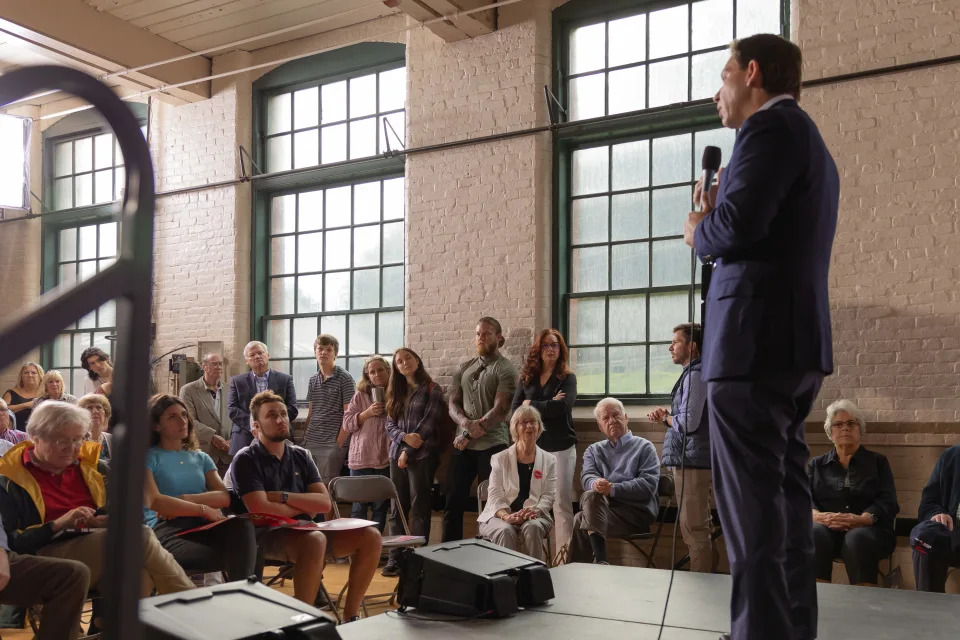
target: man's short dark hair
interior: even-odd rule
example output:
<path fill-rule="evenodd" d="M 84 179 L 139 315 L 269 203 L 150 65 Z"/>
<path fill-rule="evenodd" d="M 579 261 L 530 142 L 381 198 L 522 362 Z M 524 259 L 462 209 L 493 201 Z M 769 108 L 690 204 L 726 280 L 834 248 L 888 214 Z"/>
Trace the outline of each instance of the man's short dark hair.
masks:
<path fill-rule="evenodd" d="M 250 412 L 254 421 L 259 421 L 259 411 L 261 406 L 265 404 L 277 402 L 285 405 L 285 402 L 283 398 L 271 390 L 260 392 L 253 396 L 250 403 Z"/>
<path fill-rule="evenodd" d="M 502 329 L 501 325 L 498 320 L 492 317 L 482 317 L 478 322 L 478 324 L 487 324 L 491 326 L 495 331 L 496 335 L 502 335 Z"/>
<path fill-rule="evenodd" d="M 798 100 L 800 95 L 802 68 L 802 53 L 797 45 L 777 35 L 771 34 L 758 34 L 731 42 L 730 49 L 741 69 L 745 69 L 751 60 L 756 61 L 762 76 L 763 88 L 770 96 L 788 93 Z"/>
<path fill-rule="evenodd" d="M 321 334 L 314 340 L 314 352 L 320 346 L 331 346 L 334 348 L 335 354 L 339 354 L 339 342 L 337 338 L 330 334 Z"/>
<path fill-rule="evenodd" d="M 686 339 L 687 343 L 694 342 L 697 346 L 698 351 L 702 351 L 702 344 L 703 332 L 702 325 L 698 323 L 685 323 L 677 325 L 673 328 L 673 332 L 682 332 Z"/>

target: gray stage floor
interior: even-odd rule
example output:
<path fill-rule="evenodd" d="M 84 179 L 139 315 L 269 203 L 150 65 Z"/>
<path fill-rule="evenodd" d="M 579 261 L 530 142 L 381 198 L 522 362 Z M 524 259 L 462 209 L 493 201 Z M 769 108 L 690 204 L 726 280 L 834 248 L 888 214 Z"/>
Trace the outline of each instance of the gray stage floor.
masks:
<path fill-rule="evenodd" d="M 547 604 L 502 620 L 477 620 L 453 622 L 430 622 L 400 618 L 396 613 L 384 614 L 339 627 L 342 640 L 378 640 L 386 638 L 427 640 L 453 638 L 464 640 L 491 640 L 508 637 L 524 640 L 557 640 L 561 638 L 635 638 L 641 640 L 656 640 L 670 571 L 639 568 L 574 564 L 551 569 L 556 598 Z M 960 596 L 840 585 L 819 584 L 818 588 L 819 608 L 819 638 L 823 640 L 941 640 L 960 638 Z M 730 576 L 676 572 L 663 640 L 716 640 L 719 634 L 729 631 Z"/>

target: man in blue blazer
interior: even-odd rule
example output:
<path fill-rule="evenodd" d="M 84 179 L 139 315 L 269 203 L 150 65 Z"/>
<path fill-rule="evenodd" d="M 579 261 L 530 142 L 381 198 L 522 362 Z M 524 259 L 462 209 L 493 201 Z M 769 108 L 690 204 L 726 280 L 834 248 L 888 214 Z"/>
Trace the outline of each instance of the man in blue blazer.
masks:
<path fill-rule="evenodd" d="M 716 190 L 698 188 L 694 197 L 703 210 L 689 214 L 683 234 L 702 260 L 715 260 L 715 270 L 708 290 L 704 334 L 703 375 L 707 381 L 712 464 L 715 492 L 730 561 L 732 579 L 731 626 L 733 640 L 809 640 L 817 636 L 817 610 L 813 555 L 811 498 L 805 467 L 809 456 L 803 425 L 826 375 L 832 372 L 832 344 L 828 296 L 828 272 L 838 213 L 839 178 L 836 166 L 813 121 L 798 105 L 802 59 L 799 48 L 778 36 L 762 34 L 733 42 L 730 59 L 722 71 L 722 86 L 714 98 L 724 127 L 740 129 L 730 160 Z"/>
<path fill-rule="evenodd" d="M 298 414 L 295 389 L 292 377 L 285 373 L 269 369 L 269 353 L 266 345 L 258 341 L 252 341 L 246 345 L 243 351 L 244 359 L 252 371 L 234 376 L 230 380 L 228 394 L 228 412 L 233 424 L 231 433 L 229 453 L 232 457 L 241 449 L 251 444 L 253 437 L 251 433 L 250 410 L 250 402 L 257 393 L 267 390 L 273 391 L 283 398 L 287 408 L 289 421 L 292 425 Z"/>

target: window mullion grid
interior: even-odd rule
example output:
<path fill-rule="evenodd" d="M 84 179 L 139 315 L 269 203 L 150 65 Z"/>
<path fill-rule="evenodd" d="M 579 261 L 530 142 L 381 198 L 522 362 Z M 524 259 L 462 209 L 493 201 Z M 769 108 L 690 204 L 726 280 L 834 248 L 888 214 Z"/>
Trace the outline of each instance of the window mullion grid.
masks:
<path fill-rule="evenodd" d="M 604 316 L 605 320 L 604 337 L 604 369 L 605 391 L 609 396 L 610 384 L 610 378 L 609 345 L 610 341 L 609 324 L 609 305 L 610 295 L 606 295 L 604 299 Z M 613 247 L 611 243 L 612 239 L 612 198 L 607 194 L 606 198 L 608 211 L 607 244 L 608 280 L 607 287 L 608 291 L 613 291 Z M 607 146 L 608 162 L 607 191 L 611 190 L 613 186 L 613 144 Z M 609 33 L 609 21 L 606 29 Z"/>
<path fill-rule="evenodd" d="M 693 91 L 692 84 L 692 61 L 693 55 L 692 32 L 692 15 L 693 11 L 692 7 L 692 3 L 688 3 L 687 8 L 687 26 L 688 24 L 687 35 L 688 44 L 686 61 L 687 81 L 687 99 L 688 101 L 692 100 Z"/>

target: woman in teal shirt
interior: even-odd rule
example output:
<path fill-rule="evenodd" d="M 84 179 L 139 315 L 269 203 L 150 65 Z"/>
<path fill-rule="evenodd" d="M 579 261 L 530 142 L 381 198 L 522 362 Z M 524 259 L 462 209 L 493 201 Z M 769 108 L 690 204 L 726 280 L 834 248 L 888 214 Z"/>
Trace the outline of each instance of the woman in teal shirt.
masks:
<path fill-rule="evenodd" d="M 220 509 L 229 506 L 229 497 L 212 459 L 198 448 L 193 423 L 183 402 L 175 396 L 161 394 L 151 397 L 149 408 L 152 428 L 151 447 L 147 454 L 147 471 L 145 485 L 145 523 L 152 527 L 163 547 L 169 551 L 188 574 L 224 571 L 229 581 L 241 580 L 255 573 L 257 551 L 254 528 L 250 520 L 233 518 L 209 529 L 180 536 L 179 533 L 207 523 L 226 520 Z"/>

